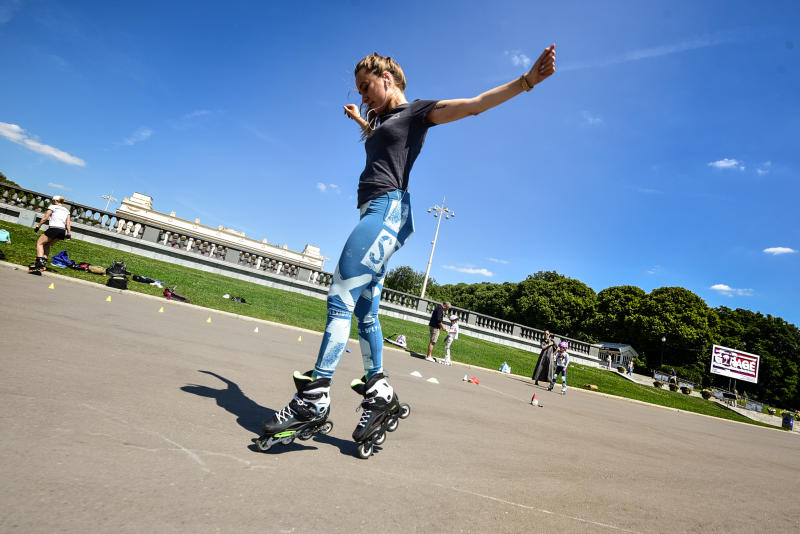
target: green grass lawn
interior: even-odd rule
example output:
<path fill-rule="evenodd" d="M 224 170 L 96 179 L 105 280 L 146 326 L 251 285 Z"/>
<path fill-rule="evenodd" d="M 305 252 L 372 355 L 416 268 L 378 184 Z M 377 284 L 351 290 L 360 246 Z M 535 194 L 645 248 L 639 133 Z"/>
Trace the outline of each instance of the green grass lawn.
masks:
<path fill-rule="evenodd" d="M 107 267 L 113 261 L 124 261 L 131 273 L 162 281 L 170 287 L 177 285 L 177 292 L 191 299 L 192 304 L 321 332 L 325 325 L 326 308 L 323 300 L 156 260 L 77 240 L 58 242 L 51 251 L 52 256 L 65 249 L 71 259 Z M 568 381 L 571 387 L 582 387 L 586 384 L 594 384 L 604 393 L 717 417 L 762 425 L 713 402 L 671 391 L 633 383 L 612 372 L 572 363 L 568 372 Z M 453 360 L 489 369 L 499 369 L 503 362 L 508 362 L 514 375 L 531 376 L 538 356 L 534 353 L 462 335 L 452 344 Z M 13 242 L 0 244 L 9 262 L 27 266 L 35 257 L 35 243 L 38 237 L 31 228 L 0 221 L 0 227 L 9 230 Z M 426 354 L 429 336 L 428 326 L 385 316 L 381 320 L 384 336 L 401 333 L 407 337 L 409 351 Z M 105 284 L 108 277 L 74 270 L 47 267 L 52 271 L 65 276 Z M 132 291 L 161 296 L 162 290 L 150 285 L 130 281 L 128 287 Z M 225 294 L 244 297 L 248 303 L 238 303 L 221 297 Z M 441 340 L 434 349 L 434 356 L 444 357 L 444 344 Z M 358 337 L 354 324 L 351 329 L 351 338 Z"/>

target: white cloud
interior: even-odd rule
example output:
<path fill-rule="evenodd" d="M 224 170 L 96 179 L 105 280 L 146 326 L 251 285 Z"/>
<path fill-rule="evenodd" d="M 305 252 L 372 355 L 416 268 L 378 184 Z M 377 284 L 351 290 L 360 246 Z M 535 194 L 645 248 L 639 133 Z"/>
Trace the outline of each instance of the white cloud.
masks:
<path fill-rule="evenodd" d="M 86 166 L 86 162 L 80 158 L 73 156 L 68 153 L 54 147 L 42 143 L 28 136 L 24 129 L 15 124 L 0 122 L 0 136 L 4 137 L 11 141 L 21 145 L 28 149 L 68 164 L 82 167 Z"/>
<path fill-rule="evenodd" d="M 191 120 L 191 119 L 207 115 L 208 115 L 212 112 L 210 110 L 201 109 L 195 110 L 182 116 L 180 120 Z"/>
<path fill-rule="evenodd" d="M 757 170 L 756 168 L 756 173 L 759 175 L 764 175 L 769 173 L 772 165 L 771 161 L 767 161 L 758 166 Z"/>
<path fill-rule="evenodd" d="M 598 125 L 603 124 L 603 119 L 598 115 L 594 115 L 587 111 L 582 111 L 584 120 L 583 124 L 588 125 Z"/>
<path fill-rule="evenodd" d="M 737 169 L 744 172 L 745 168 L 744 164 L 742 161 L 731 158 L 723 158 L 723 159 L 707 163 L 708 166 L 718 169 Z"/>
<path fill-rule="evenodd" d="M 656 265 L 651 267 L 647 270 L 647 274 L 650 275 L 654 275 L 660 272 L 661 267 L 660 265 Z"/>
<path fill-rule="evenodd" d="M 511 51 L 505 51 L 505 55 L 509 57 L 512 63 L 516 67 L 522 67 L 528 69 L 532 63 L 532 60 L 525 54 L 518 50 Z"/>
<path fill-rule="evenodd" d="M 509 262 L 510 261 L 489 257 L 491 258 L 487 258 L 488 260 L 488 261 L 501 264 L 508 264 Z"/>
<path fill-rule="evenodd" d="M 72 189 L 63 185 L 49 182 L 48 183 L 47 185 L 54 188 L 63 190 L 68 191 L 72 191 Z"/>
<path fill-rule="evenodd" d="M 798 251 L 794 249 L 786 247 L 771 247 L 763 250 L 764 253 L 773 255 L 775 256 L 784 254 L 797 253 Z"/>
<path fill-rule="evenodd" d="M 146 127 L 142 126 L 135 131 L 127 138 L 123 140 L 123 144 L 130 146 L 143 141 L 147 140 L 153 134 L 152 130 Z"/>
<path fill-rule="evenodd" d="M 329 191 L 334 192 L 341 195 L 341 190 L 339 186 L 331 183 L 327 184 L 321 182 L 317 182 L 316 187 L 320 192 L 325 193 Z"/>
<path fill-rule="evenodd" d="M 709 36 L 706 36 L 688 40 L 678 43 L 640 49 L 622 53 L 600 60 L 584 62 L 566 63 L 558 67 L 560 71 L 578 70 L 578 69 L 602 67 L 664 56 L 704 48 L 725 44 L 733 41 L 731 37 Z"/>
<path fill-rule="evenodd" d="M 477 274 L 489 277 L 495 276 L 492 272 L 484 268 L 464 267 L 459 267 L 451 265 L 443 265 L 442 267 L 446 269 L 464 273 L 469 274 Z"/>
<path fill-rule="evenodd" d="M 711 290 L 717 291 L 724 295 L 731 297 L 736 296 L 752 296 L 754 293 L 753 289 L 737 288 L 733 288 L 725 284 L 715 284 L 710 287 Z"/>

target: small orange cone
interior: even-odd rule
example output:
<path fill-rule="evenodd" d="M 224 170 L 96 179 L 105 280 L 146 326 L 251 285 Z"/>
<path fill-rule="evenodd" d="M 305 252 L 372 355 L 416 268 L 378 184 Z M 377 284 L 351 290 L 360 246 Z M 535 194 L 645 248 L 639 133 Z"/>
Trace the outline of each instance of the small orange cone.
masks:
<path fill-rule="evenodd" d="M 539 402 L 537 398 L 536 393 L 534 393 L 531 399 L 530 404 L 536 406 L 538 406 Z"/>

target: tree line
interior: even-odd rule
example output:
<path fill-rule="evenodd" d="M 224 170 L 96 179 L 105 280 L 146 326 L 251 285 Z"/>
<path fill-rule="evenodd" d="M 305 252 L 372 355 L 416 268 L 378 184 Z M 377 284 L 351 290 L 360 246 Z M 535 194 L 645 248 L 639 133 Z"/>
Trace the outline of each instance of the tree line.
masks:
<path fill-rule="evenodd" d="M 637 368 L 650 370 L 662 368 L 668 370 L 674 368 L 678 375 L 706 387 L 711 385 L 728 388 L 730 379 L 709 373 L 712 346 L 716 344 L 761 356 L 758 384 L 738 382 L 736 388 L 752 397 L 783 407 L 800 408 L 800 329 L 782 318 L 742 309 L 733 309 L 723 306 L 711 308 L 697 295 L 683 287 L 661 287 L 648 293 L 635 286 L 613 286 L 596 293 L 586 284 L 553 271 L 540 271 L 517 283 L 440 284 L 429 278 L 426 297 L 438 301 L 450 301 L 454 306 L 528 326 L 549 330 L 560 335 L 592 342 L 604 341 L 631 344 L 639 354 Z M 419 295 L 424 274 L 403 265 L 390 271 L 385 280 L 385 286 L 398 291 Z"/>

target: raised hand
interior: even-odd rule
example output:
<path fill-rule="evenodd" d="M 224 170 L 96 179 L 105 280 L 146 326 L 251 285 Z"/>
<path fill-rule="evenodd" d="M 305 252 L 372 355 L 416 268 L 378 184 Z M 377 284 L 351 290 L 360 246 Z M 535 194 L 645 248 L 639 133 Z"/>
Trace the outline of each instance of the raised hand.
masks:
<path fill-rule="evenodd" d="M 354 104 L 348 104 L 344 106 L 344 112 L 346 116 L 355 121 L 361 123 L 363 120 L 360 113 L 358 106 Z"/>
<path fill-rule="evenodd" d="M 545 49 L 527 74 L 526 78 L 531 87 L 541 82 L 555 72 L 555 43 L 549 47 Z"/>

